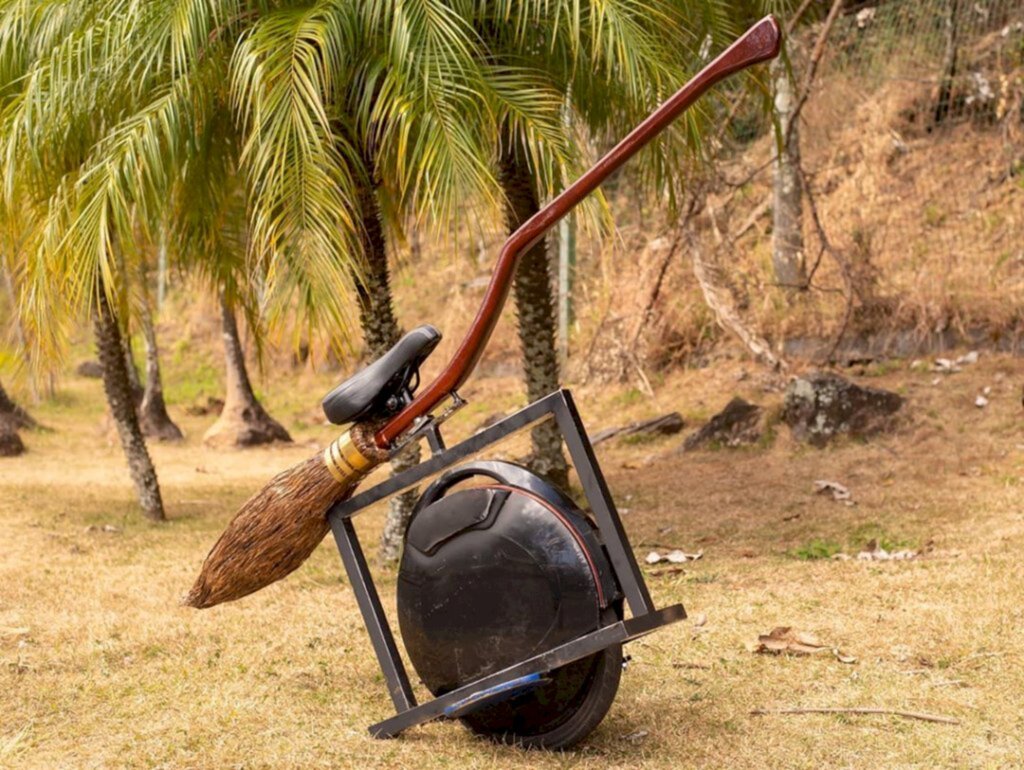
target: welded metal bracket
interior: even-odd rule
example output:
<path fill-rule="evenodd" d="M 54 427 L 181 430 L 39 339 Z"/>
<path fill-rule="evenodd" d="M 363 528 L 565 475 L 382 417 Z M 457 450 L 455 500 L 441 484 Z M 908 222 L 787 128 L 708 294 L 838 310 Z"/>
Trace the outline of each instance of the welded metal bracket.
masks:
<path fill-rule="evenodd" d="M 409 727 L 460 712 L 458 705 L 504 684 L 552 670 L 616 644 L 620 644 L 686 617 L 683 607 L 678 604 L 656 611 L 570 392 L 562 388 L 448 449 L 436 424 L 425 431 L 433 453 L 430 458 L 332 507 L 327 516 L 397 714 L 369 728 L 374 737 L 393 737 Z M 415 486 L 504 439 L 547 418 L 553 418 L 565 442 L 631 617 L 611 624 L 487 676 L 419 705 L 350 518 L 373 504 Z"/>

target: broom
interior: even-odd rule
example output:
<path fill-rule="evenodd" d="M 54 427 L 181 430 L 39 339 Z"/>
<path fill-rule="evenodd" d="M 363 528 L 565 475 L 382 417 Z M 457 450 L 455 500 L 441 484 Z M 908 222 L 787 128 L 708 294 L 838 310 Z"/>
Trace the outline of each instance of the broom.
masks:
<path fill-rule="evenodd" d="M 415 422 L 456 391 L 475 366 L 500 316 L 519 258 L 576 205 L 715 84 L 731 74 L 777 56 L 782 38 L 775 18 L 768 16 L 757 23 L 664 103 L 577 180 L 512 234 L 503 246 L 481 306 L 462 343 L 442 373 L 399 413 L 389 419 L 376 431 L 369 425 L 356 425 L 319 455 L 282 473 L 243 505 L 211 550 L 194 585 L 182 603 L 199 609 L 244 597 L 294 571 L 311 554 L 330 528 L 325 514 L 334 503 L 349 496 L 362 478 L 390 455 L 387 451 Z"/>
<path fill-rule="evenodd" d="M 375 467 L 388 459 L 388 453 L 378 448 L 373 440 L 372 429 L 366 425 L 356 425 L 328 446 L 323 452 L 280 474 L 242 506 L 208 554 L 197 580 L 182 602 L 187 606 L 205 608 L 244 597 L 284 577 L 299 567 L 317 547 L 329 530 L 326 512 L 333 503 L 349 497 L 359 481 Z"/>

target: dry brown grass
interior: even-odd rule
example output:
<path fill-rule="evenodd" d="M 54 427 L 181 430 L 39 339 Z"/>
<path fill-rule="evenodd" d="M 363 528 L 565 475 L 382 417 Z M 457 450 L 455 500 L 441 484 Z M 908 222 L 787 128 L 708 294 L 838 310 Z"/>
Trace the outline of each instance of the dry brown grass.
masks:
<path fill-rule="evenodd" d="M 583 749 L 562 755 L 528 754 L 478 741 L 457 726 L 437 723 L 390 742 L 372 741 L 364 728 L 389 714 L 389 702 L 334 548 L 325 543 L 296 575 L 241 602 L 200 613 L 177 606 L 209 546 L 235 508 L 272 473 L 308 455 L 310 446 L 216 453 L 197 445 L 207 418 L 184 418 L 188 444 L 154 448 L 172 522 L 164 526 L 144 525 L 134 510 L 119 450 L 97 431 L 102 401 L 97 382 L 73 381 L 60 401 L 34 410 L 54 432 L 26 434 L 29 454 L 0 465 L 0 513 L 5 539 L 0 566 L 0 766 L 13 768 L 530 767 L 1019 767 L 1024 763 L 1022 578 L 1024 449 L 1017 360 L 983 357 L 981 364 L 931 385 L 934 375 L 901 366 L 868 379 L 909 395 L 911 420 L 896 436 L 817 452 L 793 446 L 782 429 L 773 447 L 681 455 L 670 452 L 682 441 L 603 445 L 601 457 L 638 553 L 650 542 L 704 549 L 705 557 L 677 575 L 651 576 L 649 583 L 658 603 L 681 601 L 708 620 L 700 632 L 687 622 L 632 644 L 632 661 L 611 714 Z M 761 392 L 758 376 L 736 382 L 742 364 L 724 359 L 713 371 L 683 372 L 656 386 L 656 401 L 623 391 L 577 393 L 592 428 L 673 408 L 694 421 L 719 409 L 734 391 L 771 406 L 780 395 Z M 851 667 L 829 657 L 775 658 L 748 653 L 744 644 L 778 624 L 806 629 L 859 658 Z M 930 557 L 910 562 L 804 561 L 791 555 L 815 540 L 833 541 L 849 552 L 878 535 L 917 547 L 934 543 Z M 962 720 L 958 727 L 880 716 L 750 716 L 750 709 L 779 706 L 880 706 L 949 715 Z M 477 403 L 452 429 L 463 434 L 486 413 L 509 408 L 517 398 L 512 380 L 477 380 L 468 393 Z M 818 477 L 848 484 L 859 505 L 847 508 L 811 494 Z M 371 547 L 382 518 L 374 511 L 358 522 Z M 386 603 L 393 603 L 394 574 L 376 569 Z M 323 441 L 332 434 L 324 427 L 297 429 L 301 441 Z M 989 408 L 971 406 L 978 389 L 993 386 Z M 289 397 L 319 396 L 320 381 Z M 289 410 L 271 400 L 271 411 L 287 420 Z M 299 386 L 278 382 L 275 392 Z"/>

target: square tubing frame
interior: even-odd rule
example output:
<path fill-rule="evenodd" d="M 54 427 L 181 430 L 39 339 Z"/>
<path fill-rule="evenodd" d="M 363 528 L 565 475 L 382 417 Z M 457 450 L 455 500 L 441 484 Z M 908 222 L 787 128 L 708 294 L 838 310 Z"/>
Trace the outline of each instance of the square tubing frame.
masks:
<path fill-rule="evenodd" d="M 429 428 L 426 435 L 433 454 L 429 459 L 331 507 L 328 519 L 397 714 L 370 728 L 371 735 L 390 738 L 409 727 L 442 716 L 454 703 L 509 679 L 555 668 L 609 646 L 625 641 L 686 617 L 681 604 L 656 611 L 629 543 L 618 513 L 569 390 L 558 390 L 448 449 L 436 425 Z M 412 487 L 504 439 L 552 416 L 564 439 L 616 577 L 633 618 L 615 623 L 476 681 L 419 706 L 353 526 L 351 518 L 373 504 Z"/>

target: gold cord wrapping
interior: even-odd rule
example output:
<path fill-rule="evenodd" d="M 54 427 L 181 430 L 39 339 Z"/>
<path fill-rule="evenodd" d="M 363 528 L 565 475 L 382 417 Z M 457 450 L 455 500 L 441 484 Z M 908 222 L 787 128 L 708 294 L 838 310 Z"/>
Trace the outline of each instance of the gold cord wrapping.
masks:
<path fill-rule="evenodd" d="M 323 457 L 326 467 L 334 479 L 341 485 L 347 485 L 364 475 L 379 463 L 364 455 L 357 447 L 350 431 L 344 434 L 334 441 L 324 450 Z"/>

